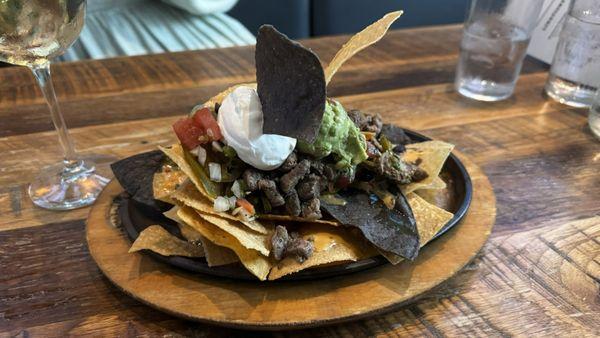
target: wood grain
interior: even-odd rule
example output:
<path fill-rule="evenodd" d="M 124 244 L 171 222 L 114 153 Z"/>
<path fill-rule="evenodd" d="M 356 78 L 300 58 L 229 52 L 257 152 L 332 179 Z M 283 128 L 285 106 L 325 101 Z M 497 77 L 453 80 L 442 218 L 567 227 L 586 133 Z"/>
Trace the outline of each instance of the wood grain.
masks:
<path fill-rule="evenodd" d="M 329 95 L 339 97 L 346 106 L 382 113 L 385 120 L 422 131 L 427 135 L 452 142 L 485 171 L 497 196 L 497 219 L 493 235 L 479 257 L 455 278 L 416 303 L 386 315 L 350 323 L 287 333 L 292 336 L 532 336 L 598 336 L 600 310 L 599 287 L 600 145 L 587 128 L 586 111 L 568 108 L 549 101 L 541 94 L 547 74 L 539 64 L 529 61 L 518 83 L 515 97 L 501 103 L 485 104 L 465 100 L 452 91 L 453 72 L 460 31 L 457 26 L 396 31 L 349 62 L 334 79 Z M 26 184 L 41 166 L 59 159 L 55 136 L 41 97 L 26 69 L 12 67 L 0 69 L 0 287 L 0 335 L 63 337 L 67 335 L 111 336 L 245 336 L 249 333 L 178 320 L 126 297 L 101 276 L 86 247 L 83 222 L 89 209 L 57 213 L 34 208 L 26 196 Z M 108 156 L 123 157 L 173 141 L 168 124 L 204 98 L 236 81 L 246 81 L 254 77 L 252 47 L 224 49 L 56 65 L 53 70 L 59 95 L 79 149 Z M 332 37 L 308 41 L 326 63 L 347 37 Z"/>

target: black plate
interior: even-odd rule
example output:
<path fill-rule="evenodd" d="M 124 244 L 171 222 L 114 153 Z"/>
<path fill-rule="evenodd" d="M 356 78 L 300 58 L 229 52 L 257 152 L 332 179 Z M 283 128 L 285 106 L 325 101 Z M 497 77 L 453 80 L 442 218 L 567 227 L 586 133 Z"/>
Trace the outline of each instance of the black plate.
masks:
<path fill-rule="evenodd" d="M 436 235 L 434 239 L 442 235 L 458 223 L 464 216 L 470 204 L 472 196 L 472 186 L 470 178 L 464 166 L 455 155 L 451 154 L 444 165 L 442 172 L 455 199 L 449 207 L 454 216 Z M 119 216 L 126 232 L 131 241 L 134 241 L 142 230 L 151 225 L 158 224 L 162 226 L 172 234 L 183 239 L 176 223 L 168 219 L 159 211 L 130 199 L 123 199 L 119 207 Z M 202 258 L 191 258 L 175 256 L 166 257 L 146 250 L 147 254 L 158 260 L 185 270 L 202 273 L 209 275 L 244 280 L 257 280 L 254 276 L 238 263 L 219 267 L 208 267 L 206 260 Z M 381 255 L 359 261 L 322 267 L 310 268 L 279 279 L 282 280 L 309 280 L 341 275 L 355 272 L 378 266 L 388 262 Z M 405 130 L 412 140 L 419 142 L 430 140 L 430 138 L 413 131 Z"/>

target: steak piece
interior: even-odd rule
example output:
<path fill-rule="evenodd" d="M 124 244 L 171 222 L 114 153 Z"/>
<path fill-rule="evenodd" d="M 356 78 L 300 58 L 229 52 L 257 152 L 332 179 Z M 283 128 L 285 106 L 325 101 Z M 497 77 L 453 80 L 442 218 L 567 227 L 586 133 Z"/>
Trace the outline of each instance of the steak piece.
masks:
<path fill-rule="evenodd" d="M 300 200 L 297 193 L 295 189 L 292 189 L 285 197 L 285 203 L 286 211 L 287 211 L 289 215 L 295 216 L 299 216 L 302 210 Z"/>
<path fill-rule="evenodd" d="M 275 230 L 271 238 L 271 251 L 275 259 L 279 261 L 284 258 L 286 247 L 289 241 L 289 236 L 286 228 L 282 226 L 278 225 Z"/>
<path fill-rule="evenodd" d="M 294 168 L 297 164 L 298 162 L 298 158 L 296 152 L 292 152 L 286 159 L 283 163 L 279 168 L 279 170 L 284 172 L 288 172 Z"/>
<path fill-rule="evenodd" d="M 283 192 L 287 194 L 292 189 L 296 186 L 298 182 L 308 174 L 310 169 L 311 164 L 309 160 L 305 159 L 299 163 L 289 172 L 284 175 L 280 178 L 280 187 Z"/>
<path fill-rule="evenodd" d="M 307 178 L 298 183 L 296 187 L 297 193 L 300 199 L 304 201 L 307 201 L 320 196 L 320 178 L 314 174 L 310 174 Z"/>
<path fill-rule="evenodd" d="M 262 174 L 256 170 L 252 169 L 246 169 L 242 175 L 243 180 L 246 185 L 246 186 L 250 191 L 254 191 L 258 190 L 258 183 L 262 178 Z"/>
<path fill-rule="evenodd" d="M 322 215 L 320 208 L 320 201 L 318 198 L 314 198 L 309 201 L 302 204 L 302 217 L 311 220 L 321 219 Z"/>
<path fill-rule="evenodd" d="M 311 257 L 314 251 L 314 241 L 311 237 L 307 240 L 299 236 L 298 233 L 293 233 L 289 234 L 286 228 L 280 225 L 277 225 L 271 239 L 271 251 L 275 260 L 280 261 L 287 257 L 294 257 L 300 264 L 310 257 Z"/>
<path fill-rule="evenodd" d="M 283 197 L 279 192 L 276 185 L 275 181 L 267 179 L 262 179 L 258 181 L 258 188 L 264 193 L 266 197 L 269 201 L 272 207 L 278 207 L 284 205 L 285 201 Z"/>

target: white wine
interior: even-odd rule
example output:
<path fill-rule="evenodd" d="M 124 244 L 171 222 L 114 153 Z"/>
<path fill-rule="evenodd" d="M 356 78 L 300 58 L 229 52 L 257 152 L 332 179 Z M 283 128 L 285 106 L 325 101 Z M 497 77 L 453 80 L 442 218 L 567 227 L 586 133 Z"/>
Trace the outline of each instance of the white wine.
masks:
<path fill-rule="evenodd" d="M 0 0 L 0 60 L 8 63 L 33 67 L 47 63 L 51 59 L 63 53 L 77 38 L 84 24 L 85 0 Z"/>

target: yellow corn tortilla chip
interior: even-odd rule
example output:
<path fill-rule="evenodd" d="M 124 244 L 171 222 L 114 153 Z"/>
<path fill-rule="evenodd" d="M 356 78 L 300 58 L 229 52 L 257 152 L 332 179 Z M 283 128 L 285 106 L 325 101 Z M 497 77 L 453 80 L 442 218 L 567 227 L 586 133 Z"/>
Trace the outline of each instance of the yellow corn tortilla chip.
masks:
<path fill-rule="evenodd" d="M 435 140 L 418 143 L 410 144 L 406 146 L 406 150 L 403 155 L 403 160 L 413 163 L 419 159 L 422 161 L 418 166 L 428 174 L 428 177 L 418 182 L 414 182 L 404 186 L 401 186 L 401 189 L 405 195 L 409 193 L 429 186 L 437 179 L 446 160 L 454 147 L 454 145 L 444 142 Z"/>
<path fill-rule="evenodd" d="M 195 186 L 187 182 L 182 185 L 177 191 L 173 193 L 171 197 L 175 200 L 204 214 L 216 215 L 220 217 L 239 222 L 241 223 L 250 229 L 261 234 L 267 234 L 269 231 L 266 226 L 258 221 L 246 221 L 234 215 L 224 212 L 218 212 L 214 210 L 213 205 L 208 199 L 199 192 Z"/>
<path fill-rule="evenodd" d="M 356 236 L 347 229 L 341 228 L 336 228 L 320 224 L 303 224 L 298 230 L 300 237 L 307 239 L 312 238 L 314 241 L 314 251 L 311 257 L 301 263 L 292 257 L 285 258 L 274 266 L 269 274 L 269 280 L 274 280 L 293 273 L 306 269 L 317 266 L 348 261 L 355 261 L 376 255 L 376 252 L 373 248 L 361 238 Z"/>
<path fill-rule="evenodd" d="M 151 225 L 142 231 L 129 250 L 129 254 L 135 252 L 142 250 L 150 250 L 164 256 L 204 257 L 204 252 L 202 247 L 182 240 L 174 236 L 160 226 L 158 225 Z"/>
<path fill-rule="evenodd" d="M 178 223 L 181 223 L 181 221 L 177 215 L 177 212 L 180 206 L 176 205 L 162 214 L 165 216 L 165 217 Z"/>
<path fill-rule="evenodd" d="M 429 184 L 418 188 L 416 191 L 425 190 L 441 190 L 446 188 L 447 186 L 446 182 L 438 176 Z"/>
<path fill-rule="evenodd" d="M 219 195 L 220 189 L 220 184 L 211 181 L 205 172 L 201 172 L 200 170 L 204 170 L 199 163 L 188 160 L 189 152 L 186 156 L 186 152 L 180 144 L 175 144 L 170 147 L 158 147 L 164 153 L 174 162 L 178 165 L 178 166 L 193 183 L 202 194 L 212 201 Z"/>
<path fill-rule="evenodd" d="M 364 29 L 360 32 L 351 37 L 351 38 L 336 54 L 325 70 L 325 75 L 326 85 L 330 82 L 332 78 L 341 66 L 348 60 L 356 54 L 367 47 L 377 42 L 385 35 L 392 23 L 402 15 L 403 11 L 395 11 L 387 14 L 382 18 Z"/>
<path fill-rule="evenodd" d="M 257 217 L 262 220 L 275 221 L 301 222 L 304 223 L 314 223 L 327 225 L 332 226 L 338 226 L 341 224 L 334 220 L 323 220 L 325 219 L 312 220 L 300 217 L 288 215 L 266 214 L 261 214 Z"/>
<path fill-rule="evenodd" d="M 225 247 L 219 246 L 213 243 L 209 240 L 201 236 L 200 240 L 203 246 L 205 254 L 206 259 L 209 267 L 221 266 L 234 263 L 239 262 L 238 256 L 231 250 Z"/>
<path fill-rule="evenodd" d="M 231 235 L 203 219 L 196 211 L 191 208 L 183 206 L 178 211 L 178 216 L 186 223 L 198 231 L 208 240 L 219 246 L 222 246 L 231 249 L 239 258 L 241 262 L 246 268 L 250 272 L 261 280 L 265 280 L 269 272 L 272 265 L 270 260 L 255 250 L 245 248 L 240 242 Z"/>
<path fill-rule="evenodd" d="M 199 216 L 208 222 L 226 232 L 236 239 L 243 246 L 248 249 L 256 250 L 265 256 L 269 256 L 270 250 L 269 248 L 270 234 L 259 234 L 253 231 L 249 231 L 238 222 L 205 213 L 200 212 L 196 210 Z"/>
<path fill-rule="evenodd" d="M 155 199 L 171 204 L 174 204 L 173 200 L 169 196 L 187 179 L 187 175 L 179 170 L 172 170 L 170 171 L 165 171 L 154 174 L 153 179 L 153 194 Z"/>
<path fill-rule="evenodd" d="M 420 238 L 420 246 L 423 247 L 441 230 L 446 223 L 452 219 L 453 214 L 428 202 L 415 193 L 409 193 L 406 197 L 415 217 Z M 379 252 L 394 265 L 398 264 L 403 258 L 394 254 L 380 250 Z"/>
<path fill-rule="evenodd" d="M 201 235 L 202 234 L 181 220 L 177 215 L 177 211 L 179 210 L 179 206 L 176 206 L 163 214 L 168 218 L 177 222 L 182 236 L 190 242 L 201 244 L 209 267 L 231 264 L 239 261 L 239 260 L 235 253 L 229 249 L 214 244 Z"/>

